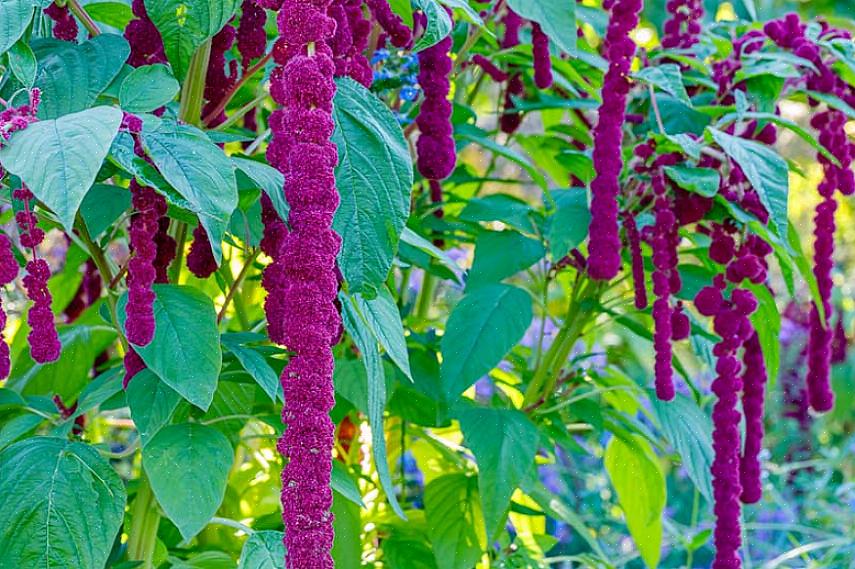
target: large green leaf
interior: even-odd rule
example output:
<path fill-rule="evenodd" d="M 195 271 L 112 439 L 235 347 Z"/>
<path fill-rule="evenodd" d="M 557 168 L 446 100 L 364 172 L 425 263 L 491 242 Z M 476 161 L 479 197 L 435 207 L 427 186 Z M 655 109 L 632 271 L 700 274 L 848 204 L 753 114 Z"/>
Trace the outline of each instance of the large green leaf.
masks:
<path fill-rule="evenodd" d="M 659 64 L 655 66 L 646 67 L 635 74 L 636 78 L 652 86 L 657 87 L 675 98 L 684 104 L 691 107 L 692 103 L 687 94 L 683 81 L 680 66 L 676 64 Z"/>
<path fill-rule="evenodd" d="M 178 79 L 182 81 L 187 73 L 191 57 L 196 50 L 204 41 L 218 33 L 233 16 L 239 4 L 238 0 L 145 0 L 145 7 L 149 17 L 161 33 L 166 55 Z"/>
<path fill-rule="evenodd" d="M 151 129 L 144 129 L 142 140 L 154 163 L 168 183 L 187 201 L 186 208 L 197 214 L 210 239 L 213 254 L 218 263 L 223 259 L 221 243 L 231 217 L 238 204 L 238 195 L 233 162 L 202 132 L 194 127 L 164 120 Z"/>
<path fill-rule="evenodd" d="M 118 109 L 107 107 L 98 107 L 51 120 L 33 123 L 28 128 L 13 135 L 9 143 L 0 150 L 0 163 L 10 172 L 20 177 L 40 201 L 53 211 L 66 230 L 70 233 L 78 210 L 94 181 L 121 123 L 122 113 Z"/>
<path fill-rule="evenodd" d="M 158 431 L 143 449 L 142 463 L 156 498 L 169 519 L 176 525 L 185 539 L 190 539 L 205 527 L 216 512 L 223 500 L 229 473 L 234 461 L 233 450 L 227 438 L 215 428 L 195 423 L 183 423 L 165 427 Z"/>
<path fill-rule="evenodd" d="M 243 547 L 237 569 L 284 569 L 285 551 L 282 531 L 256 531 L 248 538 Z"/>
<path fill-rule="evenodd" d="M 455 398 L 482 376 L 494 368 L 507 353 L 522 337 L 532 320 L 532 300 L 525 291 L 509 285 L 498 284 L 480 287 L 467 294 L 456 307 L 449 318 L 441 343 L 443 358 L 441 370 L 442 385 L 447 396 Z"/>
<path fill-rule="evenodd" d="M 79 45 L 67 42 L 52 40 L 34 41 L 31 46 L 38 61 L 38 70 L 34 85 L 42 90 L 42 99 L 38 116 L 43 119 L 54 118 L 89 108 L 119 73 L 130 52 L 127 41 L 119 34 L 102 34 Z"/>
<path fill-rule="evenodd" d="M 126 392 L 126 397 L 133 421 L 140 435 L 142 444 L 146 445 L 152 436 L 163 427 L 169 423 L 174 412 L 181 400 L 181 396 L 153 373 L 149 370 L 145 369 L 136 374 L 129 383 Z"/>
<path fill-rule="evenodd" d="M 283 189 L 284 185 L 284 176 L 276 169 L 262 162 L 240 157 L 232 157 L 231 159 L 235 166 L 263 190 L 269 197 L 276 211 L 283 220 L 287 221 L 289 216 L 289 207 L 285 198 Z"/>
<path fill-rule="evenodd" d="M 86 10 L 93 20 L 123 31 L 127 25 L 134 17 L 132 10 L 130 5 L 119 1 L 96 1 L 96 2 L 86 2 Z"/>
<path fill-rule="evenodd" d="M 390 358 L 408 378 L 412 379 L 403 322 L 395 300 L 388 288 L 385 285 L 378 289 L 378 295 L 369 300 L 358 294 L 353 297 L 371 331 Z"/>
<path fill-rule="evenodd" d="M 414 45 L 412 49 L 413 52 L 421 51 L 437 44 L 451 33 L 452 29 L 452 21 L 445 9 L 435 0 L 413 0 L 413 5 L 424 13 L 427 23 L 424 32 Z"/>
<path fill-rule="evenodd" d="M 628 442 L 615 436 L 610 441 L 605 451 L 604 464 L 617 494 L 619 503 L 623 510 L 630 533 L 646 565 L 651 568 L 657 568 L 660 559 L 662 540 L 662 517 L 666 499 L 666 489 L 664 476 L 656 457 L 647 441 L 637 437 Z"/>
<path fill-rule="evenodd" d="M 494 536 L 501 527 L 507 513 L 511 497 L 525 475 L 533 466 L 540 435 L 534 424 L 521 412 L 514 410 L 470 407 L 457 412 L 466 445 L 474 453 L 478 468 L 479 490 L 487 535 Z"/>
<path fill-rule="evenodd" d="M 26 87 L 32 87 L 34 83 L 38 69 L 38 64 L 34 54 L 28 43 L 22 40 L 15 43 L 9 50 L 7 55 L 10 68 L 18 80 Z"/>
<path fill-rule="evenodd" d="M 582 189 L 568 189 L 564 190 L 551 190 L 551 194 L 556 204 L 557 208 L 547 220 L 546 235 L 549 242 L 550 253 L 555 261 L 560 260 L 586 239 L 591 216 L 587 199 L 587 192 Z"/>
<path fill-rule="evenodd" d="M 134 113 L 148 112 L 170 103 L 181 88 L 167 66 L 160 64 L 139 67 L 130 72 L 122 82 L 119 91 L 119 102 L 124 111 Z"/>
<path fill-rule="evenodd" d="M 686 190 L 708 198 L 715 196 L 718 192 L 720 185 L 721 178 L 719 172 L 710 168 L 702 168 L 683 166 L 679 165 L 677 166 L 666 166 L 664 170 L 667 176 L 680 187 Z"/>
<path fill-rule="evenodd" d="M 246 370 L 273 401 L 282 397 L 282 389 L 279 377 L 261 353 L 241 342 L 239 334 L 224 334 L 221 338 L 223 346 L 233 353 L 242 366 Z"/>
<path fill-rule="evenodd" d="M 22 35 L 31 21 L 34 8 L 31 0 L 0 0 L 0 55 L 7 51 Z"/>
<path fill-rule="evenodd" d="M 334 222 L 334 229 L 343 237 L 342 249 L 339 259 L 340 267 L 351 292 L 372 292 L 384 282 L 390 269 L 410 209 L 410 193 L 413 180 L 412 164 L 407 143 L 399 124 L 386 105 L 357 82 L 347 78 L 337 80 L 338 90 L 334 104 L 336 127 L 333 139 L 338 148 L 339 165 L 336 171 L 336 181 L 341 200 Z"/>
<path fill-rule="evenodd" d="M 91 446 L 54 437 L 35 437 L 12 445 L 0 454 L 0 527 L 4 528 L 0 535 L 0 569 L 47 568 L 71 567 L 88 568 L 104 567 L 123 519 L 126 497 L 123 483 L 111 466 Z"/>
<path fill-rule="evenodd" d="M 717 144 L 738 164 L 759 196 L 764 206 L 769 213 L 771 226 L 777 235 L 785 239 L 788 234 L 787 227 L 788 223 L 787 210 L 789 186 L 787 162 L 772 149 L 759 143 L 731 135 L 713 128 L 708 129 Z"/>
<path fill-rule="evenodd" d="M 562 50 L 571 55 L 576 53 L 577 31 L 575 10 L 576 2 L 561 0 L 508 0 L 508 5 L 517 13 L 526 19 L 534 21 L 541 25 L 544 31 Z"/>
<path fill-rule="evenodd" d="M 154 304 L 155 332 L 152 342 L 143 347 L 133 346 L 150 370 L 156 374 L 170 387 L 196 406 L 207 410 L 213 399 L 222 363 L 222 355 L 214 305 L 210 298 L 191 286 L 165 285 L 154 285 L 156 296 Z M 119 317 L 121 325 L 125 326 L 127 318 L 126 314 L 127 294 L 119 301 Z"/>
<path fill-rule="evenodd" d="M 657 419 L 664 435 L 678 453 L 689 476 L 697 488 L 709 503 L 713 503 L 710 467 L 713 460 L 712 435 L 712 425 L 710 419 L 692 399 L 680 394 L 671 402 L 661 402 L 655 394 L 651 394 L 652 411 Z"/>
<path fill-rule="evenodd" d="M 467 279 L 467 292 L 478 286 L 496 283 L 519 272 L 528 268 L 541 259 L 546 251 L 540 241 L 525 236 L 515 231 L 485 231 L 478 236 L 475 246 L 475 255 L 472 268 Z"/>
<path fill-rule="evenodd" d="M 368 383 L 367 404 L 367 413 L 372 435 L 372 451 L 381 485 L 393 510 L 401 517 L 405 517 L 402 509 L 397 500 L 388 463 L 384 427 L 383 429 L 384 412 L 387 396 L 386 381 L 376 339 L 354 300 L 341 295 L 343 325 L 359 350 L 366 370 Z"/>
<path fill-rule="evenodd" d="M 437 563 L 438 569 L 457 569 L 474 566 L 480 558 L 487 544 L 483 516 L 479 504 L 477 480 L 462 473 L 444 475 L 432 481 L 425 487 L 424 496 L 425 512 L 428 524 L 428 531 Z"/>

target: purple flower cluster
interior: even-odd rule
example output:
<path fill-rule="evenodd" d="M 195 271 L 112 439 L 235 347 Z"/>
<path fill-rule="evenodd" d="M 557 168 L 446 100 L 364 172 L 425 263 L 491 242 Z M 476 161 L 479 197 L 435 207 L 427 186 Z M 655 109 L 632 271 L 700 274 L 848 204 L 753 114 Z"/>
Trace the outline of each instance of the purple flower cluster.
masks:
<path fill-rule="evenodd" d="M 33 88 L 30 93 L 30 99 L 29 103 L 18 107 L 10 107 L 0 112 L 0 147 L 1 149 L 14 133 L 24 129 L 32 123 L 38 120 L 36 116 L 39 108 L 41 95 L 39 88 Z M 3 170 L 0 166 L 0 178 L 4 174 Z"/>
<path fill-rule="evenodd" d="M 208 117 L 210 113 L 219 107 L 237 80 L 238 76 L 237 61 L 232 59 L 227 66 L 226 55 L 233 45 L 237 34 L 236 30 L 232 25 L 228 24 L 212 38 L 210 55 L 206 78 L 204 95 L 207 102 L 202 111 L 203 116 Z M 222 109 L 216 117 L 208 122 L 208 126 L 216 126 L 223 123 L 227 117 Z"/>
<path fill-rule="evenodd" d="M 282 474 L 282 501 L 288 569 L 333 568 L 330 552 L 333 541 L 330 480 L 335 427 L 328 415 L 334 404 L 332 343 L 337 339 L 342 322 L 335 304 L 339 286 L 335 262 L 342 240 L 330 227 L 339 201 L 334 172 L 338 159 L 336 147 L 330 140 L 333 131 L 332 104 L 335 92 L 333 52 L 328 43 L 334 38 L 336 21 L 327 15 L 331 0 L 284 0 L 278 18 L 280 36 L 273 54 L 278 66 L 271 75 L 271 95 L 281 107 L 271 115 L 270 124 L 274 136 L 267 153 L 269 162 L 285 175 L 285 196 L 290 206 L 290 232 L 281 236 L 281 244 L 273 263 L 279 268 L 264 279 L 280 297 L 277 311 L 267 313 L 268 321 L 281 337 L 281 341 L 293 354 L 281 376 L 285 402 L 282 418 L 287 427 L 277 449 L 288 459 Z"/>
<path fill-rule="evenodd" d="M 512 68 L 509 73 L 510 77 L 505 90 L 503 106 L 503 113 L 500 118 L 500 130 L 507 134 L 512 134 L 518 129 L 522 121 L 522 115 L 516 111 L 516 106 L 513 98 L 523 95 L 525 90 L 522 76 L 518 70 Z M 508 49 L 520 44 L 519 32 L 524 20 L 509 7 L 503 19 L 504 29 L 504 35 L 500 44 L 501 49 Z"/>
<path fill-rule="evenodd" d="M 241 17 L 237 31 L 237 48 L 240 53 L 244 70 L 250 67 L 252 60 L 262 57 L 266 51 L 267 39 L 265 28 L 267 17 L 266 11 L 253 0 L 243 0 Z"/>
<path fill-rule="evenodd" d="M 388 0 L 367 0 L 368 7 L 374 18 L 383 30 L 388 36 L 393 46 L 401 48 L 408 47 L 412 42 L 412 31 L 403 21 L 391 8 Z"/>
<path fill-rule="evenodd" d="M 130 21 L 123 32 L 130 46 L 131 52 L 127 63 L 134 67 L 167 62 L 161 35 L 159 31 L 150 19 L 147 14 L 143 0 L 132 0 L 132 11 L 136 18 Z"/>
<path fill-rule="evenodd" d="M 626 98 L 630 88 L 629 71 L 636 47 L 629 34 L 638 24 L 642 0 L 606 0 L 603 7 L 612 11 L 605 39 L 605 54 L 609 64 L 602 90 L 602 103 L 599 109 L 599 119 L 594 131 L 593 161 L 597 174 L 591 185 L 592 195 L 588 269 L 591 277 L 598 280 L 608 280 L 616 277 L 621 265 L 617 199 L 620 191 L 619 178 L 622 168 L 622 131 L 626 110 Z"/>
<path fill-rule="evenodd" d="M 349 76 L 366 87 L 370 87 L 373 81 L 373 71 L 369 62 L 363 52 L 367 47 L 372 24 L 364 17 L 361 0 L 345 0 L 331 4 L 328 15 L 336 21 L 336 32 L 329 44 L 332 50 L 336 67 L 336 76 Z"/>
<path fill-rule="evenodd" d="M 634 215 L 629 212 L 625 212 L 623 216 L 623 225 L 630 248 L 632 263 L 632 270 L 634 286 L 635 303 L 635 307 L 640 310 L 645 309 L 648 305 L 647 288 L 646 290 L 644 264 L 641 247 L 641 238 L 639 233 Z"/>
<path fill-rule="evenodd" d="M 540 25 L 536 22 L 532 22 L 532 34 L 534 77 L 536 86 L 541 89 L 546 89 L 552 86 L 553 82 L 553 77 L 551 59 L 549 44 L 549 38 L 543 31 Z"/>
<path fill-rule="evenodd" d="M 743 385 L 742 406 L 745 419 L 745 441 L 740 462 L 740 478 L 742 489 L 741 499 L 743 503 L 750 504 L 758 502 L 762 495 L 761 472 L 759 457 L 762 447 L 764 432 L 763 418 L 764 414 L 765 387 L 767 379 L 767 373 L 761 345 L 756 331 L 745 343 L 743 358 L 744 369 L 742 380 Z"/>
<path fill-rule="evenodd" d="M 671 17 L 664 24 L 664 31 L 661 41 L 663 47 L 667 49 L 688 49 L 698 43 L 701 30 L 700 21 L 704 16 L 703 0 L 668 0 L 665 6 Z"/>
<path fill-rule="evenodd" d="M 158 230 L 154 239 L 156 246 L 156 254 L 154 263 L 155 271 L 155 283 L 164 284 L 169 282 L 168 271 L 170 265 L 176 256 L 177 243 L 173 237 L 169 235 L 168 230 L 170 222 L 168 216 L 162 216 L 158 221 Z"/>
<path fill-rule="evenodd" d="M 487 58 L 480 54 L 472 55 L 471 63 L 481 68 L 483 72 L 495 81 L 500 83 L 506 81 L 508 78 L 508 74 L 503 71 L 494 64 Z"/>
<path fill-rule="evenodd" d="M 0 233 L 0 287 L 4 287 L 12 282 L 17 278 L 20 268 L 13 254 L 11 241 L 4 233 Z M 2 335 L 7 322 L 7 317 L 5 311 L 2 306 L 2 300 L 0 300 L 0 379 L 6 379 L 11 371 L 10 349 Z"/>
<path fill-rule="evenodd" d="M 421 132 L 417 142 L 418 164 L 419 172 L 428 180 L 443 180 L 453 172 L 456 162 L 456 151 L 453 135 L 453 127 L 451 121 L 452 105 L 448 98 L 451 86 L 449 76 L 453 65 L 449 52 L 452 47 L 452 37 L 447 37 L 435 45 L 419 52 L 419 83 L 424 93 L 424 98 L 416 122 Z"/>
<path fill-rule="evenodd" d="M 101 297 L 102 287 L 101 279 L 96 266 L 92 259 L 88 259 L 85 264 L 83 278 L 74 297 L 69 303 L 63 312 L 68 323 L 74 322 L 82 313 L 87 308 L 93 304 Z"/>
<path fill-rule="evenodd" d="M 216 261 L 214 257 L 208 235 L 200 223 L 193 231 L 194 240 L 190 248 L 187 258 L 187 266 L 193 275 L 200 279 L 206 279 L 212 275 L 218 268 Z"/>
<path fill-rule="evenodd" d="M 70 42 L 76 42 L 78 34 L 78 27 L 76 19 L 70 11 L 67 5 L 61 6 L 53 2 L 51 5 L 44 9 L 44 13 L 54 22 L 53 27 L 53 36 L 57 39 Z"/>
<path fill-rule="evenodd" d="M 825 323 L 816 305 L 812 310 L 810 319 L 811 325 L 808 359 L 807 385 L 811 407 L 818 412 L 828 411 L 834 406 L 834 395 L 830 385 L 833 333 L 830 323 L 835 223 L 835 213 L 837 208 L 836 191 L 848 196 L 855 194 L 855 174 L 851 169 L 855 151 L 855 145 L 851 144 L 845 130 L 846 116 L 838 110 L 830 109 L 812 116 L 811 125 L 818 130 L 820 143 L 831 152 L 840 164 L 836 165 L 821 154 L 816 155 L 823 168 L 824 178 L 817 189 L 822 199 L 816 210 L 815 217 L 814 270 L 825 315 Z M 778 45 L 811 62 L 813 69 L 806 70 L 804 81 L 807 89 L 835 96 L 850 104 L 855 103 L 855 91 L 832 70 L 833 60 L 825 60 L 819 46 L 806 36 L 807 27 L 796 14 L 791 13 L 779 20 L 768 22 L 764 28 L 765 33 Z M 834 29 L 822 22 L 820 36 L 827 40 L 838 38 L 851 39 L 849 32 Z M 818 106 L 819 101 L 809 100 L 813 106 Z"/>
<path fill-rule="evenodd" d="M 155 326 L 153 305 L 155 296 L 152 286 L 157 276 L 155 265 L 157 257 L 157 244 L 155 239 L 159 229 L 159 219 L 166 214 L 166 200 L 153 189 L 139 184 L 133 179 L 130 185 L 133 206 L 136 211 L 131 219 L 129 230 L 129 239 L 133 254 L 128 266 L 128 300 L 126 308 L 127 320 L 125 325 L 128 341 L 138 346 L 144 346 L 150 343 L 154 336 Z"/>

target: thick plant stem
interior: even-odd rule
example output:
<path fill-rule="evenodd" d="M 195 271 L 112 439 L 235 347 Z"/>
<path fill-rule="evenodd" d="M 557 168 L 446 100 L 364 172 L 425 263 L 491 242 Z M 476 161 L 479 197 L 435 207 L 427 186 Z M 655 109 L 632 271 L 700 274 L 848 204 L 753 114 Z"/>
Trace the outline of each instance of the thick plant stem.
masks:
<path fill-rule="evenodd" d="M 68 0 L 67 5 L 71 12 L 78 18 L 92 37 L 98 36 L 102 33 L 95 22 L 79 2 L 78 0 Z"/>
<path fill-rule="evenodd" d="M 203 98 L 211 49 L 211 40 L 207 40 L 195 52 L 190 62 L 181 93 L 179 113 L 179 119 L 183 122 L 197 126 L 201 125 L 201 112 L 203 105 Z"/>
<path fill-rule="evenodd" d="M 437 282 L 435 276 L 430 273 L 425 272 L 419 297 L 418 298 L 416 310 L 416 316 L 419 321 L 426 321 L 429 315 L 429 311 L 433 301 L 434 294 L 436 290 Z"/>
<path fill-rule="evenodd" d="M 157 503 L 150 485 L 143 473 L 140 478 L 140 485 L 131 511 L 131 525 L 127 545 L 128 560 L 144 562 L 139 569 L 153 569 L 153 559 L 156 546 L 158 528 L 161 517 L 159 513 Z"/>

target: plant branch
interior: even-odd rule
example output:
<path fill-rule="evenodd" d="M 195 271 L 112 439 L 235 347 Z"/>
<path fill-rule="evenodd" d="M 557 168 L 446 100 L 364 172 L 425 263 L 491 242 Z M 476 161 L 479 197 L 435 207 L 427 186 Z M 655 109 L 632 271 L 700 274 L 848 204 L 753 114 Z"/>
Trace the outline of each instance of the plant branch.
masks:
<path fill-rule="evenodd" d="M 85 9 L 79 2 L 79 0 L 67 0 L 67 5 L 73 14 L 78 18 L 89 33 L 93 37 L 100 35 L 101 32 L 97 25 Z"/>
<path fill-rule="evenodd" d="M 242 285 L 248 273 L 258 256 L 260 250 L 256 249 L 246 261 L 243 267 L 232 284 L 225 298 L 222 308 L 218 314 L 217 320 L 218 324 L 222 321 L 230 304 L 238 290 Z"/>
<path fill-rule="evenodd" d="M 267 63 L 272 57 L 272 52 L 266 55 L 262 58 L 254 65 L 247 70 L 242 76 L 227 92 L 218 105 L 205 116 L 202 121 L 204 125 L 208 126 L 214 121 L 227 106 L 234 96 L 240 89 L 256 72 L 265 67 Z"/>

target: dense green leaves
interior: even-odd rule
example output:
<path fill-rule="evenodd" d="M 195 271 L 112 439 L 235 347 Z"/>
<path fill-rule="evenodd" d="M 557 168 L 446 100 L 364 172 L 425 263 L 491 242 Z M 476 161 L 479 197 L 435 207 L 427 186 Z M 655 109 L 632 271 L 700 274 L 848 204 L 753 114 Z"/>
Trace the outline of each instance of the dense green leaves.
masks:
<path fill-rule="evenodd" d="M 339 153 L 339 165 L 336 171 L 337 185 L 341 200 L 334 222 L 334 229 L 343 237 L 342 249 L 339 260 L 341 270 L 352 292 L 372 292 L 385 280 L 398 246 L 399 239 L 409 213 L 410 200 L 413 172 L 408 146 L 400 127 L 387 106 L 355 81 L 346 78 L 339 80 L 334 110 L 336 128 L 333 138 Z"/>
<path fill-rule="evenodd" d="M 238 0 L 189 0 L 185 1 L 169 0 L 145 0 L 145 7 L 149 17 L 161 33 L 167 57 L 177 78 L 182 82 L 187 72 L 191 58 L 198 47 L 206 40 L 214 36 L 232 18 L 239 4 Z"/>
<path fill-rule="evenodd" d="M 107 461 L 88 445 L 51 437 L 36 437 L 13 445 L 0 454 L 0 527 L 5 528 L 0 534 L 0 569 L 15 569 L 31 567 L 104 567 L 122 522 L 126 496 L 122 481 Z"/>
<path fill-rule="evenodd" d="M 637 437 L 628 442 L 616 436 L 611 439 L 606 449 L 604 460 L 606 470 L 616 491 L 630 532 L 646 565 L 650 568 L 656 568 L 659 562 L 662 539 L 662 514 L 666 500 L 666 490 L 664 476 L 649 443 L 645 440 Z"/>
<path fill-rule="evenodd" d="M 464 443 L 474 452 L 478 468 L 479 492 L 488 536 L 494 536 L 501 527 L 510 503 L 511 496 L 525 475 L 534 466 L 534 459 L 540 435 L 534 424 L 522 413 L 515 410 L 483 408 L 467 408 L 459 411 L 458 416 L 464 436 Z"/>
<path fill-rule="evenodd" d="M 532 300 L 524 290 L 508 285 L 496 284 L 477 288 L 466 295 L 456 307 L 449 318 L 442 341 L 442 383 L 446 395 L 453 398 L 458 396 L 478 379 L 490 371 L 521 338 L 532 320 Z"/>
<path fill-rule="evenodd" d="M 179 84 L 165 65 L 158 64 L 139 67 L 130 72 L 122 82 L 119 91 L 119 101 L 123 110 L 132 113 L 139 113 L 152 111 L 170 102 L 179 91 Z"/>
<path fill-rule="evenodd" d="M 135 348 L 149 369 L 183 397 L 198 407 L 206 410 L 212 402 L 222 362 L 222 356 L 214 306 L 210 298 L 200 291 L 188 286 L 166 285 L 155 285 L 156 299 L 154 303 L 155 333 L 153 340 L 147 346 Z M 127 301 L 125 295 L 119 303 L 119 318 L 123 328 L 126 321 L 125 306 Z"/>
<path fill-rule="evenodd" d="M 646 67 L 634 75 L 638 79 L 650 85 L 658 88 L 672 96 L 682 103 L 688 106 L 692 105 L 683 83 L 682 74 L 678 65 L 674 64 L 662 64 L 652 67 Z"/>
<path fill-rule="evenodd" d="M 430 482 L 425 488 L 424 501 L 429 533 L 438 569 L 456 569 L 473 566 L 477 562 L 486 546 L 487 540 L 484 530 L 484 521 L 479 502 L 476 478 L 461 473 L 444 475 Z"/>
<path fill-rule="evenodd" d="M 576 53 L 577 29 L 575 12 L 576 2 L 566 2 L 562 0 L 508 0 L 508 4 L 513 10 L 524 18 L 534 21 L 541 25 L 544 31 L 562 50 L 571 55 Z"/>
<path fill-rule="evenodd" d="M 37 122 L 15 135 L 8 144 L 0 150 L 0 162 L 9 171 L 21 177 L 38 199 L 45 203 L 55 214 L 67 231 L 71 232 L 77 212 L 87 192 L 92 185 L 121 123 L 122 113 L 117 109 L 106 107 L 97 107 L 92 109 L 54 119 Z"/>
<path fill-rule="evenodd" d="M 157 500 L 169 518 L 178 528 L 185 539 L 190 539 L 205 527 L 216 512 L 223 500 L 228 476 L 234 460 L 232 448 L 225 436 L 215 428 L 193 423 L 184 423 L 166 427 L 157 432 L 143 449 L 143 465 Z"/>
<path fill-rule="evenodd" d="M 164 120 L 152 128 L 144 129 L 142 140 L 155 165 L 166 180 L 186 201 L 186 208 L 197 214 L 210 239 L 214 256 L 218 263 L 222 260 L 221 242 L 232 214 L 238 203 L 238 197 L 233 163 L 203 132 L 191 126 Z"/>

